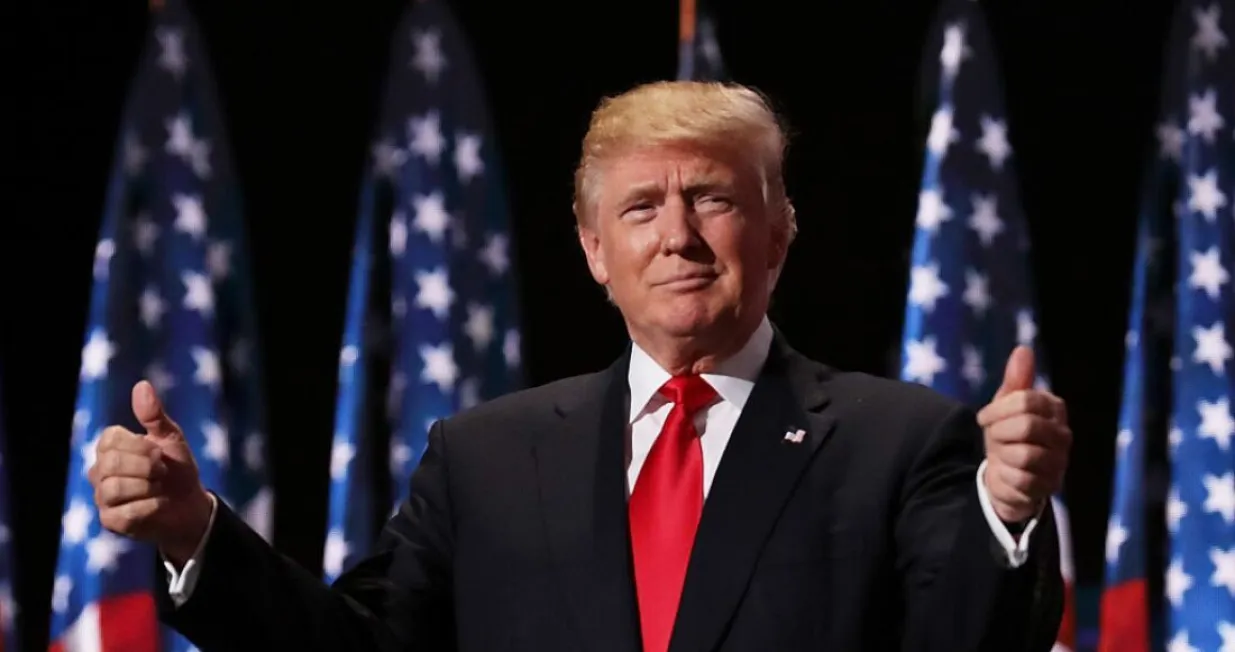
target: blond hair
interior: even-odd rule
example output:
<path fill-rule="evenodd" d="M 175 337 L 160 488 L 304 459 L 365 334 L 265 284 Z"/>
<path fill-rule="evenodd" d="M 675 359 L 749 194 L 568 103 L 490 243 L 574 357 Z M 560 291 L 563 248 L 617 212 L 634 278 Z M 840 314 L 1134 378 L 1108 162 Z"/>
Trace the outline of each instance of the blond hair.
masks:
<path fill-rule="evenodd" d="M 737 151 L 746 156 L 752 156 L 761 180 L 764 202 L 771 215 L 777 218 L 788 243 L 797 233 L 794 208 L 786 193 L 783 178 L 783 163 L 787 139 L 780 120 L 765 97 L 753 89 L 736 84 L 690 81 L 662 81 L 642 85 L 617 96 L 605 98 L 592 114 L 574 181 L 574 211 L 579 224 L 586 223 L 595 206 L 600 163 L 634 149 L 657 145 L 686 144 Z"/>

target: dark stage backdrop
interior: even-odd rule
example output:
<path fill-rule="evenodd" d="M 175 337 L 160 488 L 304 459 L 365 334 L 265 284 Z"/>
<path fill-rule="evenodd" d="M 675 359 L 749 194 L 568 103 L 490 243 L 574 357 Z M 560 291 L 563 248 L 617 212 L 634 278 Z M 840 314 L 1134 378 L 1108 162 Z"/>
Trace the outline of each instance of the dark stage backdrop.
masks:
<path fill-rule="evenodd" d="M 406 2 L 394 0 L 336 3 L 213 1 L 195 3 L 213 59 L 247 202 L 268 382 L 277 546 L 312 570 L 320 566 L 337 361 L 358 187 L 393 27 Z M 1117 0 L 990 3 L 991 20 L 1004 62 L 1013 143 L 1023 180 L 1043 304 L 1039 321 L 1057 390 L 1069 401 L 1076 437 L 1069 489 L 1081 583 L 1100 581 L 1141 155 L 1151 143 L 1160 56 L 1170 5 L 1160 0 L 1131 13 Z M 0 41 L 10 45 L 3 95 L 8 133 L 0 150 L 0 356 L 16 480 L 17 541 L 31 641 L 43 641 L 95 239 L 119 114 L 146 26 L 145 1 L 35 0 L 7 5 Z M 898 345 L 924 129 L 917 105 L 916 71 L 933 2 L 731 1 L 715 6 L 722 50 L 734 76 L 772 94 L 796 131 L 787 174 L 802 226 L 774 307 L 774 318 L 802 351 L 838 367 L 884 373 Z M 671 0 L 629 0 L 619 3 L 515 3 L 460 0 L 454 4 L 475 45 L 487 80 L 509 174 L 525 320 L 525 361 L 534 384 L 606 365 L 625 342 L 622 325 L 588 275 L 572 235 L 571 172 L 589 112 L 603 95 L 675 73 L 677 3 Z"/>

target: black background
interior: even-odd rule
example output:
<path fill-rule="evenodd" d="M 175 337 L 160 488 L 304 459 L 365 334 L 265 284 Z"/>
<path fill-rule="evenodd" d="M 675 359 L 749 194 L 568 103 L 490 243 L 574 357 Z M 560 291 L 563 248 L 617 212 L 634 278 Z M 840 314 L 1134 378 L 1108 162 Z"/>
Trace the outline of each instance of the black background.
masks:
<path fill-rule="evenodd" d="M 193 3 L 209 44 L 247 205 L 267 372 L 278 547 L 311 569 L 320 567 L 335 380 L 356 198 L 393 27 L 406 2 L 299 3 L 216 0 Z M 1068 490 L 1081 583 L 1100 582 L 1112 451 L 1119 395 L 1138 177 L 1152 135 L 1159 64 L 1171 4 L 1143 2 L 1135 14 L 1124 1 L 988 2 L 988 11 L 1003 62 L 1012 140 L 1029 218 L 1042 301 L 1039 323 L 1057 392 L 1069 401 L 1076 438 Z M 5 68 L 6 137 L 0 151 L 0 355 L 14 482 L 16 528 L 29 649 L 43 648 L 93 253 L 117 121 L 148 21 L 144 1 L 45 0 L 9 5 L 0 26 Z M 801 226 L 772 314 L 799 350 L 833 365 L 885 374 L 899 338 L 925 122 L 917 102 L 917 67 L 934 3 L 876 0 L 860 2 L 732 1 L 715 4 L 721 47 L 732 76 L 772 94 L 796 132 L 787 171 Z M 462 1 L 453 4 L 478 53 L 508 168 L 523 299 L 525 363 L 535 384 L 609 363 L 624 341 L 621 323 L 588 276 L 572 235 L 571 174 L 589 112 L 602 95 L 676 73 L 677 6 L 672 0 L 553 4 Z"/>

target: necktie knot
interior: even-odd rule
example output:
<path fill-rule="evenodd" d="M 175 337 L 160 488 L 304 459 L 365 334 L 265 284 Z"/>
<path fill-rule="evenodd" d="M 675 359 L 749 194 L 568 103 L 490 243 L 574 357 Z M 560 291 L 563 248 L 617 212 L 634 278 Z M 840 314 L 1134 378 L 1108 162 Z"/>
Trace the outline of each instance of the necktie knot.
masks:
<path fill-rule="evenodd" d="M 718 395 L 713 387 L 698 375 L 683 375 L 673 377 L 660 388 L 660 393 L 677 406 L 683 409 L 688 415 L 692 415 L 712 401 Z"/>

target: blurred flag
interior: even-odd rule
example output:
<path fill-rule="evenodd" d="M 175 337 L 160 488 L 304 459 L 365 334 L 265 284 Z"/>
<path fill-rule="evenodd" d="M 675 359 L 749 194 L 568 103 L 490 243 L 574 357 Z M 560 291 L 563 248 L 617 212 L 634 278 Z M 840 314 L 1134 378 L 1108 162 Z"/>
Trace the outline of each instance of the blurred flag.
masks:
<path fill-rule="evenodd" d="M 1164 160 L 1154 166 L 1150 189 L 1142 209 L 1138 229 L 1133 285 L 1127 334 L 1125 340 L 1124 386 L 1119 416 L 1111 510 L 1106 537 L 1104 585 L 1099 606 L 1099 652 L 1147 652 L 1160 646 L 1150 644 L 1151 619 L 1148 592 L 1148 572 L 1147 543 L 1152 534 L 1146 527 L 1146 442 L 1155 421 L 1163 413 L 1163 369 L 1155 369 L 1155 362 L 1171 350 L 1170 305 L 1163 302 L 1170 299 L 1169 270 L 1163 256 L 1163 244 L 1170 239 L 1169 229 L 1171 225 L 1169 215 L 1157 207 L 1170 176 L 1168 161 Z"/>
<path fill-rule="evenodd" d="M 681 80 L 710 81 L 721 81 L 727 79 L 727 74 L 716 36 L 714 22 L 706 7 L 706 0 L 680 0 L 679 63 L 677 78 Z"/>
<path fill-rule="evenodd" d="M 1155 432 L 1166 432 L 1172 479 L 1165 511 L 1168 540 L 1165 581 L 1165 633 L 1168 649 L 1207 652 L 1235 648 L 1235 459 L 1230 444 L 1235 428 L 1231 405 L 1235 387 L 1228 373 L 1232 355 L 1230 318 L 1235 314 L 1230 279 L 1235 233 L 1230 214 L 1232 180 L 1235 176 L 1235 149 L 1228 119 L 1235 111 L 1235 74 L 1228 36 L 1235 25 L 1235 2 L 1185 0 L 1178 6 L 1167 48 L 1155 155 L 1150 159 L 1140 213 L 1123 397 L 1116 447 L 1115 477 L 1106 543 L 1106 574 L 1101 606 L 1100 652 L 1144 652 L 1158 648 L 1147 585 L 1152 566 L 1145 549 L 1154 531 L 1145 522 L 1148 446 Z"/>
<path fill-rule="evenodd" d="M 1001 383 L 1007 359 L 1018 344 L 1034 347 L 1037 339 L 1027 226 L 1020 202 L 1009 142 L 995 50 L 979 4 L 970 0 L 946 0 L 939 9 L 932 28 L 930 58 L 924 62 L 924 79 L 931 84 L 934 110 L 929 131 L 917 215 L 901 357 L 901 379 L 924 384 L 977 408 L 989 402 Z M 1053 501 L 1061 548 L 1061 571 L 1066 587 L 1065 615 L 1056 651 L 1075 648 L 1072 567 L 1069 525 L 1061 499 Z M 1038 386 L 1046 386 L 1043 353 L 1037 350 Z"/>
<path fill-rule="evenodd" d="M 141 433 L 131 410 L 131 389 L 140 378 L 150 379 L 194 450 L 203 481 L 269 540 L 271 497 L 264 471 L 261 399 L 241 206 L 203 43 L 183 0 L 168 0 L 151 15 L 151 29 L 123 116 L 93 268 L 93 284 L 73 427 L 60 546 L 52 592 L 51 651 L 134 652 L 191 650 L 188 642 L 158 624 L 151 592 L 161 567 L 152 548 L 102 530 L 87 477 L 98 438 L 106 426 L 119 424 Z"/>
<path fill-rule="evenodd" d="M 509 218 L 496 139 L 481 81 L 460 26 L 441 0 L 421 0 L 410 6 L 396 29 L 383 110 L 363 183 L 339 376 L 327 534 L 323 563 L 324 577 L 332 582 L 370 550 L 377 525 L 409 492 L 411 474 L 426 447 L 428 428 L 434 421 L 520 387 L 522 382 L 518 303 L 510 249 Z M 376 470 L 388 468 L 389 477 L 379 477 Z"/>
<path fill-rule="evenodd" d="M 1232 402 L 1235 398 L 1232 340 L 1235 330 L 1235 297 L 1229 273 L 1235 263 L 1235 222 L 1232 217 L 1235 176 L 1235 59 L 1229 39 L 1235 32 L 1235 0 L 1184 2 L 1179 49 L 1188 48 L 1184 67 L 1174 112 L 1164 119 L 1181 138 L 1177 224 L 1178 232 L 1174 361 L 1175 375 L 1170 443 L 1172 481 L 1166 509 L 1170 562 L 1165 580 L 1169 606 L 1168 630 L 1170 648 L 1215 652 L 1235 649 L 1235 448 L 1231 447 L 1235 429 Z"/>
<path fill-rule="evenodd" d="M 9 462 L 6 458 L 8 450 L 4 425 L 4 414 L 0 410 L 0 652 L 14 652 L 18 651 L 17 606 L 14 599 L 13 585 L 16 566 L 11 539 L 11 513 L 9 507 L 11 491 L 11 478 L 7 468 Z"/>

